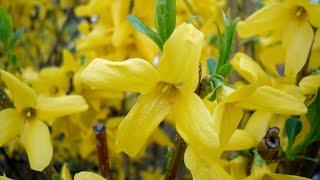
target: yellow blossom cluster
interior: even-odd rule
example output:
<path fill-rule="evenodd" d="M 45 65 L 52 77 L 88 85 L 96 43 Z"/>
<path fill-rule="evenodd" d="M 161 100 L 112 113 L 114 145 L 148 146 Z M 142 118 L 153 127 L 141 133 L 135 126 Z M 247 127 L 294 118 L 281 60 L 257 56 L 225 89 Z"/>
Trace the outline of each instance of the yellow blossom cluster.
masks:
<path fill-rule="evenodd" d="M 320 1 L 314 0 L 31 0 L 0 0 L 0 180 L 17 179 L 109 180 L 114 179 L 192 179 L 243 180 L 284 179 L 301 180 L 317 177 L 320 145 Z"/>

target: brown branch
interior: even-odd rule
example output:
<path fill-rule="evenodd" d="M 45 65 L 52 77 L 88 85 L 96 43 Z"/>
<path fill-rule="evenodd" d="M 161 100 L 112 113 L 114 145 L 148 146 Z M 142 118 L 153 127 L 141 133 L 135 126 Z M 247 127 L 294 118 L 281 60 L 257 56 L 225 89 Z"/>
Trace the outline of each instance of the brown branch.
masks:
<path fill-rule="evenodd" d="M 95 133 L 96 137 L 96 145 L 99 163 L 99 166 L 100 174 L 108 180 L 111 180 L 111 170 L 109 162 L 108 154 L 107 139 L 106 134 L 106 130 L 105 125 L 101 123 L 98 123 L 92 127 Z"/>
<path fill-rule="evenodd" d="M 176 177 L 180 166 L 183 160 L 184 155 L 187 145 L 185 141 L 183 140 L 179 134 L 177 134 L 176 137 L 176 142 L 175 146 L 174 155 L 170 161 L 170 162 L 167 173 L 165 179 L 166 180 L 174 180 Z"/>

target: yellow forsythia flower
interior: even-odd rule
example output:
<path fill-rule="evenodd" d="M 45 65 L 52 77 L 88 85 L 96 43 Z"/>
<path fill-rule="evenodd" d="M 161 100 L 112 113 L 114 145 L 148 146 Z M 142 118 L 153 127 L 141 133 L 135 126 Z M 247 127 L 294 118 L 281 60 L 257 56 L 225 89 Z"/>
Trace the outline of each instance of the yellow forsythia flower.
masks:
<path fill-rule="evenodd" d="M 4 145 L 6 142 L 15 137 L 21 132 L 21 141 L 27 153 L 31 169 L 41 171 L 50 163 L 52 156 L 52 147 L 50 133 L 46 124 L 41 121 L 50 118 L 55 118 L 70 114 L 77 113 L 87 110 L 88 107 L 84 99 L 80 95 L 65 96 L 53 98 L 49 98 L 40 96 L 38 97 L 33 89 L 21 82 L 12 75 L 0 69 L 1 79 L 6 85 L 11 94 L 15 107 L 5 109 L 0 112 L 0 147 Z"/>
<path fill-rule="evenodd" d="M 238 23 L 238 31 L 241 37 L 245 37 L 264 34 L 271 31 L 280 30 L 283 32 L 282 38 L 282 42 L 286 50 L 285 57 L 285 75 L 294 78 L 306 62 L 312 42 L 313 42 L 314 34 L 312 26 L 319 28 L 320 26 L 320 5 L 309 1 L 310 0 L 287 0 L 287 1 L 276 3 L 271 3 L 259 10 L 242 22 Z"/>
<path fill-rule="evenodd" d="M 116 151 L 123 151 L 131 156 L 135 156 L 140 150 L 152 133 L 168 114 L 172 113 L 176 125 L 176 129 L 186 142 L 198 152 L 204 152 L 208 155 L 218 144 L 218 138 L 210 121 L 211 115 L 200 98 L 194 92 L 198 83 L 198 68 L 203 38 L 203 34 L 190 24 L 183 24 L 177 27 L 165 44 L 163 53 L 157 70 L 149 63 L 144 60 L 136 58 L 127 60 L 123 62 L 116 62 L 100 59 L 93 60 L 85 70 L 81 74 L 82 81 L 86 84 L 97 89 L 106 89 L 136 92 L 142 93 L 135 105 L 121 123 L 117 132 L 116 143 Z"/>

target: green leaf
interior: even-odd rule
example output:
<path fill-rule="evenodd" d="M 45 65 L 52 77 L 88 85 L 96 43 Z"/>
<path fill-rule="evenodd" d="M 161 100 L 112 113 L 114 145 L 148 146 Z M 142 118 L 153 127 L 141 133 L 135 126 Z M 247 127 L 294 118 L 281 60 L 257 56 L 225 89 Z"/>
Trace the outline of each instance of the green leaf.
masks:
<path fill-rule="evenodd" d="M 9 41 L 12 35 L 13 27 L 12 23 L 12 19 L 10 15 L 6 12 L 4 8 L 0 6 L 0 40 L 7 51 L 9 48 Z"/>
<path fill-rule="evenodd" d="M 52 179 L 55 180 L 63 180 L 63 178 L 58 174 L 54 174 L 56 175 L 53 175 Z"/>
<path fill-rule="evenodd" d="M 157 44 L 160 49 L 162 50 L 162 46 L 163 46 L 162 42 L 157 33 L 155 32 L 148 26 L 144 23 L 137 17 L 134 15 L 128 15 L 127 18 L 133 27 L 138 31 L 145 34 L 146 35 Z"/>
<path fill-rule="evenodd" d="M 218 73 L 218 74 L 224 77 L 227 77 L 231 72 L 233 68 L 234 67 L 230 64 L 228 63 L 223 65 L 219 68 Z"/>
<path fill-rule="evenodd" d="M 215 71 L 216 72 L 225 64 L 227 63 L 230 58 L 233 48 L 233 44 L 235 31 L 238 20 L 239 19 L 232 19 L 229 14 L 222 13 L 222 14 L 224 21 L 224 33 L 222 34 L 221 30 L 216 22 L 214 22 L 216 26 L 217 30 L 217 42 L 216 40 L 218 51 L 219 49 L 219 56 L 217 64 Z"/>
<path fill-rule="evenodd" d="M 320 73 L 320 69 L 317 69 L 313 71 L 312 74 L 315 75 L 319 75 Z"/>
<path fill-rule="evenodd" d="M 263 159 L 261 155 L 260 155 L 256 149 L 253 149 L 252 151 L 254 159 L 253 164 L 255 164 L 259 166 L 266 164 L 265 160 Z"/>
<path fill-rule="evenodd" d="M 290 150 L 292 147 L 295 141 L 296 136 L 299 134 L 302 128 L 302 124 L 299 118 L 293 117 L 292 117 L 288 119 L 285 124 L 285 129 L 288 139 L 288 148 L 286 149 Z"/>
<path fill-rule="evenodd" d="M 216 94 L 218 89 L 222 87 L 224 85 L 225 85 L 223 78 L 224 77 L 222 77 L 218 75 L 213 77 L 212 78 L 210 82 L 210 84 L 212 91 L 212 93 L 210 97 L 209 98 L 210 101 L 214 101 L 216 98 Z"/>
<path fill-rule="evenodd" d="M 169 38 L 175 27 L 176 23 L 176 0 L 158 0 L 156 1 L 155 18 L 155 22 L 157 30 L 158 33 L 163 43 L 164 44 L 168 38 Z"/>
<path fill-rule="evenodd" d="M 320 88 L 318 90 L 318 94 L 314 101 L 313 102 L 308 108 L 307 117 L 309 121 L 311 126 L 311 130 L 310 131 L 300 144 L 294 147 L 286 153 L 288 158 L 288 159 L 292 159 L 296 157 L 301 152 L 309 145 L 313 142 L 317 140 L 319 140 L 320 136 L 319 128 L 320 128 Z"/>
<path fill-rule="evenodd" d="M 211 57 L 210 56 L 207 60 L 207 66 L 208 70 L 211 75 L 214 75 L 214 71 L 216 64 L 216 60 Z"/>
<path fill-rule="evenodd" d="M 314 126 L 320 126 L 320 122 L 319 124 L 320 118 L 320 88 L 318 91 L 318 94 L 315 100 L 314 101 L 308 108 L 307 116 L 309 121 L 312 128 L 314 128 Z"/>

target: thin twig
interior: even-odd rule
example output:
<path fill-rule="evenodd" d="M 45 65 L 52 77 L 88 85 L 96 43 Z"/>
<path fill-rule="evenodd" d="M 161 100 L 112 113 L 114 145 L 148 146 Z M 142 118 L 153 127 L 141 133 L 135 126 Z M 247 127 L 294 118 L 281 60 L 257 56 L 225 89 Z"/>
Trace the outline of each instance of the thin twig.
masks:
<path fill-rule="evenodd" d="M 100 174 L 108 180 L 111 180 L 111 170 L 109 162 L 108 153 L 107 141 L 106 134 L 106 130 L 105 125 L 101 123 L 98 123 L 92 127 L 95 133 L 96 137 L 96 145 L 99 163 L 99 166 Z"/>
<path fill-rule="evenodd" d="M 168 170 L 166 175 L 165 180 L 174 180 L 176 177 L 178 173 L 179 168 L 183 160 L 184 155 L 187 145 L 185 141 L 183 140 L 179 134 L 177 134 L 176 137 L 176 143 L 174 152 L 174 156 L 172 158 L 169 165 Z"/>

